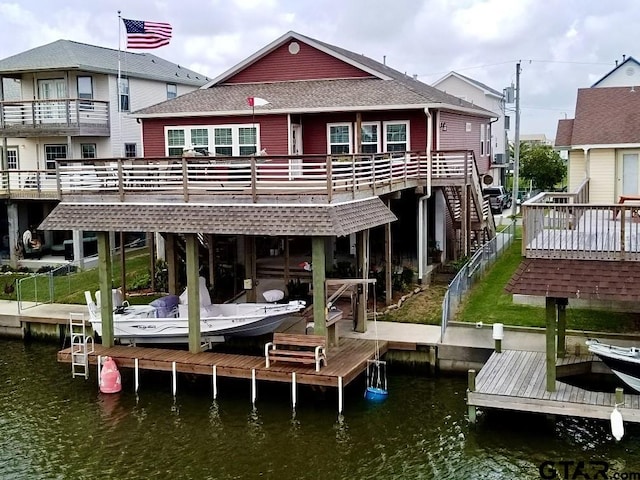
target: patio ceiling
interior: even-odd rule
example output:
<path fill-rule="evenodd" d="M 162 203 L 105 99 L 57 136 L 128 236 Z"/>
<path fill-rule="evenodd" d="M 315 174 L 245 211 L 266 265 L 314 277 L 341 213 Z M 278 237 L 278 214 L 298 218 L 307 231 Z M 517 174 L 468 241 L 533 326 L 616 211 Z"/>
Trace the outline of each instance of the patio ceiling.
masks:
<path fill-rule="evenodd" d="M 525 259 L 520 265 L 505 288 L 508 293 L 516 294 L 562 298 L 613 301 L 640 301 L 640 262 L 577 260 L 549 259 Z"/>
<path fill-rule="evenodd" d="M 396 217 L 377 196 L 363 200 L 332 204 L 240 204 L 150 203 L 105 203 L 97 204 L 61 202 L 38 227 L 43 230 L 72 230 L 194 233 L 285 236 L 342 236 L 395 221 Z"/>

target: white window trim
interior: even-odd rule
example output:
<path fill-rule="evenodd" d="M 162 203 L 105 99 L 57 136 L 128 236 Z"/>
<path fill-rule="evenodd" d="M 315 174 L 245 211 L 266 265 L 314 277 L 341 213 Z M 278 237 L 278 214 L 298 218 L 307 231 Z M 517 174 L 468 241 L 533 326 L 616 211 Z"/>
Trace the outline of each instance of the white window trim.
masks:
<path fill-rule="evenodd" d="M 331 155 L 331 137 L 330 135 L 331 127 L 346 126 L 349 128 L 349 149 L 348 153 L 351 154 L 353 153 L 353 124 L 349 122 L 338 122 L 336 123 L 327 123 L 326 127 L 327 149 L 327 154 Z M 338 145 L 343 145 L 341 144 L 335 144 Z"/>
<path fill-rule="evenodd" d="M 372 125 L 377 126 L 377 138 L 376 153 L 382 152 L 381 148 L 382 138 L 383 133 L 382 129 L 381 122 L 377 121 L 367 121 L 365 122 L 361 122 L 361 127 L 368 126 Z M 365 144 L 362 139 L 362 132 L 361 135 L 361 146 Z M 369 145 L 373 145 L 372 141 L 371 143 L 366 143 Z"/>
<path fill-rule="evenodd" d="M 395 125 L 402 124 L 406 125 L 406 151 L 411 151 L 410 126 L 410 121 L 406 120 L 398 120 L 394 121 L 384 121 L 382 130 L 381 134 L 383 138 L 383 152 L 388 152 L 387 131 L 387 125 Z M 390 142 L 393 144 L 396 142 Z"/>
<path fill-rule="evenodd" d="M 19 147 L 17 146 L 7 146 L 7 169 L 14 170 L 19 170 L 20 168 L 20 162 Z M 8 154 L 10 152 L 15 152 L 16 161 L 16 165 L 14 168 L 10 167 L 8 161 L 9 163 Z"/>
<path fill-rule="evenodd" d="M 194 125 L 188 126 L 180 125 L 164 126 L 165 155 L 169 157 L 169 148 L 180 148 L 179 145 L 168 146 L 168 130 L 183 130 L 185 142 L 182 146 L 183 150 L 192 148 L 191 141 L 191 130 L 195 129 L 199 130 L 204 129 L 208 130 L 208 145 L 206 146 L 211 156 L 215 155 L 215 129 L 230 128 L 232 132 L 232 156 L 240 156 L 239 128 L 255 128 L 256 132 L 256 153 L 261 151 L 260 134 L 260 123 L 246 123 L 242 124 L 199 125 Z"/>

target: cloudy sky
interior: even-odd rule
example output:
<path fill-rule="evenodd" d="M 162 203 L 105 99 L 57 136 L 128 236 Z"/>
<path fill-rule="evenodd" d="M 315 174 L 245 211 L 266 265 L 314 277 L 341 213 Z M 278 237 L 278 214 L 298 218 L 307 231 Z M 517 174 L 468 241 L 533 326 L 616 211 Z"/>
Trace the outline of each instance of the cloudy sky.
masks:
<path fill-rule="evenodd" d="M 558 118 L 573 118 L 577 88 L 587 87 L 611 70 L 624 54 L 640 58 L 640 51 L 632 50 L 638 43 L 637 25 L 640 18 L 640 0 L 273 0 L 59 0 L 54 4 L 48 0 L 24 0 L 5 2 L 0 0 L 0 59 L 62 38 L 118 49 L 118 9 L 122 10 L 122 18 L 170 22 L 174 27 L 174 35 L 171 44 L 151 52 L 210 76 L 216 76 L 290 30 L 360 53 L 380 61 L 385 57 L 388 65 L 428 83 L 434 82 L 451 70 L 476 79 L 500 91 L 515 81 L 516 62 L 521 61 L 521 134 L 543 133 L 553 139 Z"/>

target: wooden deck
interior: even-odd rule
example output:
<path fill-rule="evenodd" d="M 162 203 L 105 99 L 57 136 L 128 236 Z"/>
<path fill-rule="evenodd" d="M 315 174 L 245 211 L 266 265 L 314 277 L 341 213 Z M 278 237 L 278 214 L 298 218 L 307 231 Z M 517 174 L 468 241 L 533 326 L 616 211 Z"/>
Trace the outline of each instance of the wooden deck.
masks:
<path fill-rule="evenodd" d="M 151 370 L 172 372 L 174 361 L 176 373 L 186 373 L 212 376 L 215 365 L 217 377 L 227 377 L 252 379 L 255 370 L 255 380 L 261 380 L 292 383 L 292 373 L 296 372 L 296 382 L 300 384 L 333 387 L 346 386 L 367 369 L 367 361 L 375 357 L 375 341 L 342 338 L 339 347 L 331 347 L 327 353 L 327 367 L 323 366 L 319 372 L 315 372 L 315 366 L 278 362 L 266 369 L 264 356 L 256 356 L 210 352 L 202 352 L 194 354 L 184 350 L 178 350 L 143 347 L 117 346 L 106 348 L 99 344 L 95 346 L 95 352 L 89 355 L 89 364 L 97 365 L 97 355 L 113 357 L 119 368 L 134 368 L 136 358 L 139 370 Z M 71 363 L 70 347 L 59 352 L 57 358 L 59 362 Z M 380 356 L 387 352 L 388 346 L 387 342 L 379 342 Z"/>
<path fill-rule="evenodd" d="M 509 350 L 502 353 L 493 353 L 477 376 L 475 391 L 468 391 L 467 402 L 470 407 L 480 407 L 569 416 L 609 419 L 615 403 L 615 393 L 589 391 L 556 380 L 556 392 L 546 392 L 545 352 L 538 352 Z M 618 407 L 625 422 L 640 423 L 640 394 L 624 394 L 624 406 Z M 561 367 L 566 368 L 572 364 L 583 365 L 589 362 L 600 362 L 591 356 L 587 358 L 579 357 L 570 357 L 559 362 Z"/>

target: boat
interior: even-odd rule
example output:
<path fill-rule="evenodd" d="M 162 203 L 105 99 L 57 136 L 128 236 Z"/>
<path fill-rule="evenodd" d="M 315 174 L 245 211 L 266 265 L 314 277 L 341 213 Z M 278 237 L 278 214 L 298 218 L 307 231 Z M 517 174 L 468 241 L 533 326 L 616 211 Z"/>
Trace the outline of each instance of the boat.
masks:
<path fill-rule="evenodd" d="M 234 303 L 212 304 L 203 278 L 200 287 L 200 327 L 201 343 L 206 344 L 222 342 L 231 337 L 242 337 L 257 336 L 273 332 L 287 318 L 303 310 L 306 305 L 304 301 L 290 301 L 286 303 Z M 179 297 L 175 295 L 163 297 L 164 302 L 155 301 L 148 305 L 129 305 L 125 302 L 114 310 L 113 318 L 114 338 L 125 344 L 159 343 L 164 344 L 189 343 L 189 325 L 187 295 L 186 291 Z M 91 325 L 97 335 L 102 336 L 102 322 L 99 307 L 92 301 L 90 292 L 85 292 Z M 175 304 L 166 300 L 172 299 Z"/>
<path fill-rule="evenodd" d="M 636 391 L 640 393 L 640 348 L 636 347 L 623 347 L 601 343 L 593 338 L 586 341 L 589 351 L 597 356 L 612 370 L 614 374 L 620 378 L 623 382 Z"/>

